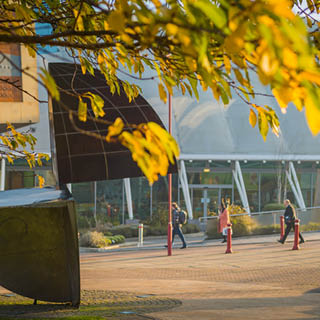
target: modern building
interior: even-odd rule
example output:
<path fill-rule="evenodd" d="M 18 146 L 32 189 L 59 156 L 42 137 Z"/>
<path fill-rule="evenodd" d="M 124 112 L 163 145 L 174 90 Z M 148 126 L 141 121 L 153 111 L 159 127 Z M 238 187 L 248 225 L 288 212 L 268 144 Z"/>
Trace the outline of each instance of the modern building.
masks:
<path fill-rule="evenodd" d="M 254 80 L 256 91 L 256 104 L 273 106 L 279 117 L 281 129 L 279 138 L 270 132 L 265 143 L 256 128 L 251 127 L 248 120 L 249 108 L 235 93 L 228 107 L 214 100 L 211 92 L 201 92 L 199 102 L 193 97 L 183 96 L 178 92 L 174 92 L 172 103 L 173 134 L 180 146 L 181 155 L 178 161 L 179 174 L 174 176 L 174 189 L 173 198 L 186 208 L 190 219 L 196 219 L 217 211 L 218 206 L 222 198 L 229 198 L 232 202 L 241 204 L 249 213 L 267 210 L 270 204 L 282 202 L 284 198 L 289 198 L 301 209 L 320 205 L 320 138 L 312 136 L 307 126 L 303 112 L 297 111 L 294 106 L 289 106 L 286 114 L 282 114 L 275 100 L 270 95 L 270 91 Z M 84 209 L 101 210 L 106 214 L 112 210 L 116 212 L 121 223 L 128 213 L 130 219 L 151 216 L 155 211 L 167 206 L 167 179 L 162 177 L 151 188 L 144 177 L 137 178 L 73 184 L 72 189 L 75 197 Z M 168 107 L 158 97 L 157 81 L 155 76 L 155 80 L 143 80 L 136 82 L 143 89 L 143 97 L 153 108 L 167 127 L 168 121 Z M 38 151 L 50 153 L 49 140 L 49 127 L 47 106 L 44 102 L 40 107 L 40 122 L 31 126 L 39 140 Z M 26 166 L 18 167 L 7 166 L 7 172 L 31 172 Z M 47 167 L 37 168 L 37 172 L 42 171 L 51 182 L 51 164 Z M 15 184 L 8 177 L 6 188 L 27 186 L 26 183 Z M 47 54 L 47 62 L 60 61 L 57 57 L 62 53 L 57 52 L 54 56 Z M 47 100 L 46 92 L 40 88 L 39 100 Z M 61 55 L 61 61 L 68 62 L 66 57 Z M 150 71 L 146 76 L 155 75 Z M 42 59 L 38 64 L 44 63 Z"/>

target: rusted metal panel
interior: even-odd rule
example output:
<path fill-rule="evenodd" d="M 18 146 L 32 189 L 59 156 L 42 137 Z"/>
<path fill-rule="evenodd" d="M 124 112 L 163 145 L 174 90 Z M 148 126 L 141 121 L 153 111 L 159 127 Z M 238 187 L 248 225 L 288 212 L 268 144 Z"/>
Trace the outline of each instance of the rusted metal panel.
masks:
<path fill-rule="evenodd" d="M 34 299 L 52 302 L 69 302 L 76 306 L 80 304 L 80 286 L 79 253 L 74 201 L 57 199 L 41 202 L 43 195 L 39 194 L 37 203 L 21 205 L 21 199 L 26 193 L 24 189 L 0 192 L 0 200 L 6 196 L 10 198 L 10 193 L 16 196 L 10 199 L 17 199 L 18 206 L 14 203 L 9 206 L 4 206 L 0 203 L 0 285 L 18 294 Z M 37 189 L 34 190 L 33 196 L 37 197 Z"/>

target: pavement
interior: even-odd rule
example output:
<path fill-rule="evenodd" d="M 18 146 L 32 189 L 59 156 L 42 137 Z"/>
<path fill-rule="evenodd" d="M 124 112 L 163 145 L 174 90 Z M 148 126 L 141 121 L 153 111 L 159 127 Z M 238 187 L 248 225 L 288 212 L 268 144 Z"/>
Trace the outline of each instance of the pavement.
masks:
<path fill-rule="evenodd" d="M 277 243 L 278 235 L 233 238 L 233 254 L 225 254 L 226 246 L 219 240 L 204 240 L 204 234 L 187 235 L 188 248 L 183 250 L 177 249 L 181 246 L 178 238 L 171 257 L 164 247 L 165 237 L 146 238 L 143 247 L 138 248 L 136 240 L 132 239 L 122 246 L 101 252 L 82 250 L 80 257 L 82 289 L 92 292 L 111 292 L 113 296 L 129 295 L 137 297 L 153 297 L 154 301 L 146 301 L 146 305 L 161 304 L 168 307 L 145 309 L 140 319 L 174 320 L 249 319 L 320 319 L 320 257 L 319 252 L 320 232 L 304 232 L 306 242 L 300 246 L 300 250 L 292 250 L 292 236 L 288 237 L 288 242 L 284 245 Z M 0 288 L 0 293 L 7 292 Z M 120 319 L 108 317 L 107 319 Z"/>
<path fill-rule="evenodd" d="M 188 248 L 184 250 L 174 249 L 171 257 L 167 256 L 167 250 L 163 248 L 164 238 L 146 240 L 143 248 L 129 246 L 103 252 L 81 253 L 81 273 L 82 287 L 91 290 L 113 290 L 163 296 L 182 301 L 181 306 L 163 311 L 147 314 L 151 317 L 162 320 L 197 319 L 195 320 L 229 319 L 320 319 L 320 258 L 319 254 L 320 232 L 303 233 L 307 242 L 300 246 L 300 250 L 292 251 L 292 235 L 285 245 L 277 243 L 278 235 L 237 238 L 233 239 L 233 254 L 225 254 L 226 245 L 216 240 L 204 241 L 199 234 L 187 236 Z"/>

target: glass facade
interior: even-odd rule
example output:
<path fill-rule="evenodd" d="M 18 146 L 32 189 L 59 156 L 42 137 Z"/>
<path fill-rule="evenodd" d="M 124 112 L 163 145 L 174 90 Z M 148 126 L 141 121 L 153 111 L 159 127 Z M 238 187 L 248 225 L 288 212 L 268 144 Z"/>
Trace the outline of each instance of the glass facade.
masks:
<path fill-rule="evenodd" d="M 229 199 L 234 204 L 243 205 L 234 179 L 233 172 L 235 165 L 234 161 L 185 161 L 190 197 L 194 219 L 217 213 L 221 199 Z M 289 162 L 240 161 L 242 175 L 251 212 L 269 211 L 273 208 L 282 203 L 284 199 L 288 198 L 298 207 L 297 201 L 286 176 L 289 169 Z M 127 203 L 123 180 L 111 180 L 95 182 L 72 184 L 72 192 L 77 203 L 79 212 L 83 215 L 92 218 L 95 211 L 103 221 L 115 224 L 124 223 L 128 218 Z M 145 177 L 130 178 L 134 219 L 144 220 L 151 219 L 160 211 L 168 209 L 168 177 L 162 177 L 151 187 Z M 23 161 L 17 160 L 13 166 L 9 164 L 6 165 L 6 189 L 29 188 L 38 185 L 37 175 L 43 176 L 47 185 L 55 185 L 50 162 L 44 164 L 44 166 L 31 169 Z M 315 162 L 295 162 L 294 166 L 306 207 L 313 207 L 320 206 L 320 165 Z M 173 174 L 173 191 L 172 200 L 178 202 L 182 208 L 186 210 L 186 204 L 184 199 L 181 185 L 177 174 Z"/>

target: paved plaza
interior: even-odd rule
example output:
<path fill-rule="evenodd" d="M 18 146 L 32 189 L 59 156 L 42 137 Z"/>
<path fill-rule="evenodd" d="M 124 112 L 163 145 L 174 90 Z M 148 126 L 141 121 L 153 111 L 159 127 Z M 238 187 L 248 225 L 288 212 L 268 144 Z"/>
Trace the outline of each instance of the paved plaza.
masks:
<path fill-rule="evenodd" d="M 233 239 L 233 254 L 225 254 L 226 245 L 217 240 L 205 241 L 198 235 L 186 235 L 190 246 L 184 250 L 179 249 L 181 243 L 176 243 L 177 247 L 173 251 L 173 255 L 168 258 L 166 250 L 163 246 L 165 239 L 160 237 L 147 240 L 144 248 L 136 248 L 136 241 L 129 242 L 121 248 L 99 252 L 89 252 L 82 250 L 81 261 L 82 306 L 79 311 L 67 311 L 66 315 L 71 317 L 84 314 L 90 316 L 81 319 L 137 320 L 144 319 L 172 320 L 251 319 L 320 319 L 320 232 L 304 233 L 307 242 L 297 251 L 292 251 L 292 235 L 284 246 L 276 242 L 278 235 L 250 237 Z M 45 319 L 58 316 L 56 312 L 37 314 L 39 306 L 31 306 L 32 302 L 21 301 L 30 305 L 23 309 L 23 318 L 31 317 Z M 5 314 L 11 315 L 15 307 L 0 307 L 0 319 L 7 319 Z M 5 299 L 21 299 L 6 297 L 11 295 L 0 286 L 0 295 Z M 88 308 L 91 304 L 93 309 Z"/>
<path fill-rule="evenodd" d="M 167 257 L 165 248 L 158 247 L 145 249 L 122 249 L 115 251 L 81 254 L 81 269 L 82 287 L 86 289 L 113 290 L 146 294 L 153 294 L 181 300 L 181 306 L 165 311 L 148 314 L 154 318 L 163 320 L 184 319 L 208 320 L 215 319 L 320 319 L 320 233 L 305 233 L 306 243 L 297 251 L 292 251 L 292 241 L 282 245 L 277 243 L 278 236 L 244 238 L 233 240 L 233 254 L 225 254 L 225 245 L 215 241 L 192 246 L 184 250 L 174 249 L 171 257 Z"/>

